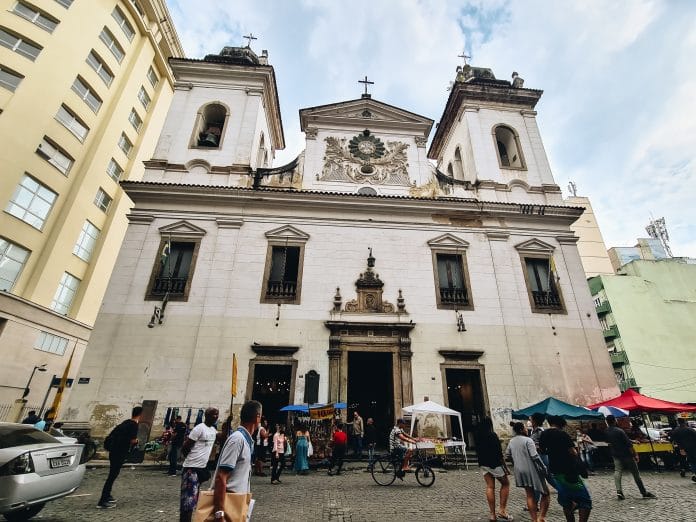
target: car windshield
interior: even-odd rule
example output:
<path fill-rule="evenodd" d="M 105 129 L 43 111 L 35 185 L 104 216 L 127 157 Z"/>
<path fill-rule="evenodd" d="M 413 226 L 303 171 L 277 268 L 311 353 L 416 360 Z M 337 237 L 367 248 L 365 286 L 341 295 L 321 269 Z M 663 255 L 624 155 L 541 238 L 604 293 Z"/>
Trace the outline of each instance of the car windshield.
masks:
<path fill-rule="evenodd" d="M 37 429 L 30 425 L 23 426 L 0 426 L 0 449 L 10 448 L 20 446 L 41 444 L 48 443 L 60 443 L 57 439 L 46 433 Z"/>

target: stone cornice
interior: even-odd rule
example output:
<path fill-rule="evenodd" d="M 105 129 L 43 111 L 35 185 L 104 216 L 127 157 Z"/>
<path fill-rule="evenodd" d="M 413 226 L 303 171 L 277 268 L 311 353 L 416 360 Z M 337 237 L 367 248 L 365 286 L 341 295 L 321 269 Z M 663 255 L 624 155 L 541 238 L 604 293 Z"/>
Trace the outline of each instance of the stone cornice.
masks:
<path fill-rule="evenodd" d="M 484 216 L 511 219 L 558 221 L 571 225 L 585 210 L 581 207 L 510 203 L 490 201 L 482 201 L 472 198 L 423 198 L 408 196 L 370 196 L 353 193 L 338 193 L 305 190 L 301 191 L 266 188 L 254 189 L 241 187 L 176 184 L 138 181 L 124 181 L 121 185 L 128 195 L 137 204 L 147 202 L 163 201 L 169 204 L 187 204 L 226 201 L 234 201 L 238 204 L 258 204 L 264 206 L 306 208 L 318 209 L 323 207 L 335 211 L 339 208 L 359 211 L 363 214 L 427 214 L 449 212 L 456 212 L 458 216 L 469 213 L 472 217 Z"/>

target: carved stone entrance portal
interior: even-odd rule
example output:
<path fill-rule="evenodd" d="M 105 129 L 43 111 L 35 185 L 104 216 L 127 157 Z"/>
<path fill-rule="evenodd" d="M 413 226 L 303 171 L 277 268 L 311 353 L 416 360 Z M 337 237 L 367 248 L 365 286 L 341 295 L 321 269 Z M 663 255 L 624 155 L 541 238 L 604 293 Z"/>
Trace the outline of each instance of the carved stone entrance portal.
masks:
<path fill-rule="evenodd" d="M 383 283 L 373 269 L 375 261 L 370 248 L 367 269 L 356 282 L 357 298 L 348 302 L 342 310 L 342 298 L 338 288 L 334 300 L 334 308 L 331 319 L 325 323 L 330 332 L 328 353 L 329 359 L 329 402 L 347 402 L 349 395 L 348 385 L 370 387 L 369 378 L 362 380 L 359 376 L 349 375 L 349 352 L 380 353 L 391 354 L 391 377 L 393 405 L 387 409 L 391 417 L 399 416 L 402 407 L 413 403 L 413 392 L 411 362 L 412 358 L 410 332 L 415 326 L 407 317 L 404 300 L 399 289 L 396 306 L 382 299 Z"/>

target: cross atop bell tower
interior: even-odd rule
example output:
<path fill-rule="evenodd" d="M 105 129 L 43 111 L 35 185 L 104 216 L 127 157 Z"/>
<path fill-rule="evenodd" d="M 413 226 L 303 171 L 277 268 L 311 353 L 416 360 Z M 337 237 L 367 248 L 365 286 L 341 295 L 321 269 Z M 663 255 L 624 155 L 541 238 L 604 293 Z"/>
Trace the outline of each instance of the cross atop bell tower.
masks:
<path fill-rule="evenodd" d="M 374 85 L 375 82 L 371 81 L 369 81 L 367 75 L 366 77 L 365 75 L 364 80 L 359 80 L 358 83 L 364 84 L 365 91 L 362 95 L 362 98 L 371 98 L 371 96 L 368 92 L 368 85 Z"/>

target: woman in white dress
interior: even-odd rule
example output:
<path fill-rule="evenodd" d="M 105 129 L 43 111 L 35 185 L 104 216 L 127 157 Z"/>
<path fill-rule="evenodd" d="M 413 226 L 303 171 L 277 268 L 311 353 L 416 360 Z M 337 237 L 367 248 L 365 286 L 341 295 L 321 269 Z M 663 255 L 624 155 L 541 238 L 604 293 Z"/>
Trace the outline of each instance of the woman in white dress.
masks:
<path fill-rule="evenodd" d="M 514 469 L 514 474 L 516 486 L 525 488 L 527 505 L 532 522 L 545 522 L 545 518 L 549 505 L 549 491 L 544 477 L 547 471 L 537 451 L 533 440 L 527 436 L 527 430 L 522 422 L 510 422 L 515 435 L 510 441 L 506 451 L 506 458 L 513 461 Z M 536 500 L 537 495 L 541 495 L 538 510 Z"/>

